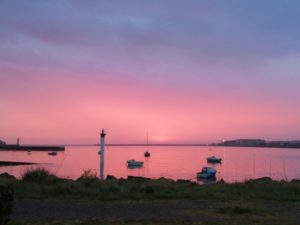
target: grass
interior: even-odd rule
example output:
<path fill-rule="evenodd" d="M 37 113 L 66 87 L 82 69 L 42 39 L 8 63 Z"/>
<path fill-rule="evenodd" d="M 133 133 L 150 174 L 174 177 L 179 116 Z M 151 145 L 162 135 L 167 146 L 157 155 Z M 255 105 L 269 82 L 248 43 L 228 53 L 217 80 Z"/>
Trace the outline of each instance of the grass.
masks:
<path fill-rule="evenodd" d="M 43 168 L 37 168 L 33 170 L 31 169 L 29 169 L 22 174 L 22 180 L 24 181 L 38 183 L 42 183 L 50 179 L 51 177 L 51 173 L 47 170 Z"/>
<path fill-rule="evenodd" d="M 111 179 L 104 181 L 99 180 L 92 171 L 85 172 L 77 181 L 59 178 L 44 169 L 40 169 L 31 170 L 24 173 L 21 180 L 14 179 L 7 176 L 0 177 L 0 183 L 13 185 L 16 198 L 55 199 L 76 199 L 111 200 L 166 199 L 200 199 L 237 200 L 258 199 L 283 201 L 300 201 L 300 182 L 273 181 L 271 180 L 261 181 L 248 181 L 244 183 L 234 183 L 230 184 L 224 183 L 218 183 L 207 185 L 199 185 L 192 182 L 182 183 L 178 183 L 172 180 L 166 179 L 159 179 L 155 180 L 145 179 Z"/>

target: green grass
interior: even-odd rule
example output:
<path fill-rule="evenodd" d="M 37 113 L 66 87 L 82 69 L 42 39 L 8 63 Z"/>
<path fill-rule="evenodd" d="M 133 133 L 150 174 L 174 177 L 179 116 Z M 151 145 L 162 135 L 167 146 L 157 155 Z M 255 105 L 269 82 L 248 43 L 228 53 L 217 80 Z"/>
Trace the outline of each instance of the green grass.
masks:
<path fill-rule="evenodd" d="M 202 199 L 237 200 L 258 199 L 283 201 L 300 201 L 300 182 L 273 181 L 271 180 L 263 181 L 248 181 L 244 183 L 234 183 L 230 184 L 224 183 L 218 183 L 207 185 L 199 185 L 195 183 L 180 183 L 167 179 L 148 180 L 146 179 L 113 179 L 102 181 L 96 178 L 93 173 L 86 173 L 76 181 L 68 179 L 62 179 L 55 176 L 42 169 L 33 171 L 29 171 L 23 175 L 21 180 L 14 179 L 7 177 L 0 177 L 0 184 L 11 184 L 14 188 L 16 198 L 54 199 L 76 199 L 111 200 L 144 199 Z"/>

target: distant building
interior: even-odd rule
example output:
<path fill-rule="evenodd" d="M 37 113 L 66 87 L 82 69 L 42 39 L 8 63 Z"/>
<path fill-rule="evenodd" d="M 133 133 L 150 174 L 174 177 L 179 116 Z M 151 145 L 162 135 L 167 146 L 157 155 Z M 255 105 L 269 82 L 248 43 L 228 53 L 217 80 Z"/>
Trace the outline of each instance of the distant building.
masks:
<path fill-rule="evenodd" d="M 6 145 L 6 143 L 4 141 L 0 140 L 0 145 Z"/>
<path fill-rule="evenodd" d="M 266 145 L 266 141 L 261 139 L 238 139 L 236 140 L 232 140 L 224 141 L 224 142 L 220 144 L 226 146 L 252 146 L 250 147 L 255 146 L 264 146 Z"/>

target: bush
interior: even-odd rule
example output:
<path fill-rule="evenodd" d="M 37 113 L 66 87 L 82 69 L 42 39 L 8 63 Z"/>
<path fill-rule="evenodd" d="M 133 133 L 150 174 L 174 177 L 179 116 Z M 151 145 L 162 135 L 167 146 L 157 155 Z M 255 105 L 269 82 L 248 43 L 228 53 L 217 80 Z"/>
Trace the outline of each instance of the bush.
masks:
<path fill-rule="evenodd" d="M 94 170 L 88 169 L 90 170 L 84 170 L 83 174 L 76 180 L 82 182 L 86 185 L 89 185 L 93 183 L 98 180 L 96 171 Z"/>
<path fill-rule="evenodd" d="M 36 169 L 30 169 L 25 172 L 22 176 L 22 180 L 25 181 L 36 183 L 43 183 L 47 181 L 51 178 L 52 181 L 54 175 L 53 175 L 47 170 L 43 168 L 38 168 Z"/>
<path fill-rule="evenodd" d="M 16 180 L 16 178 L 14 176 L 7 173 L 1 173 L 0 176 L 0 178 L 8 180 Z"/>
<path fill-rule="evenodd" d="M 11 185 L 5 185 L 7 186 L 1 185 L 0 188 L 0 225 L 5 224 L 9 221 L 9 217 L 12 212 L 13 206 L 14 197 L 13 196 L 13 189 Z"/>

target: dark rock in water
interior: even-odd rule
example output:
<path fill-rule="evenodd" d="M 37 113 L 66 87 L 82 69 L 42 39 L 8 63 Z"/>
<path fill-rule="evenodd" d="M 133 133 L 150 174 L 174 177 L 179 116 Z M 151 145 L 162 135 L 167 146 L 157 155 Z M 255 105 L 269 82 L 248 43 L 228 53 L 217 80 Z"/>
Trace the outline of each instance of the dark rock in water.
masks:
<path fill-rule="evenodd" d="M 129 181 L 148 181 L 152 179 L 149 178 L 142 177 L 136 176 L 128 176 L 127 179 Z"/>
<path fill-rule="evenodd" d="M 178 179 L 176 182 L 180 184 L 186 184 L 195 183 L 189 180 L 182 179 Z"/>
<path fill-rule="evenodd" d="M 11 179 L 16 180 L 16 178 L 14 176 L 7 173 L 1 173 L 0 176 L 0 178 Z"/>
<path fill-rule="evenodd" d="M 298 179 L 292 179 L 291 183 L 292 182 L 297 183 L 300 183 L 300 180 Z"/>
<path fill-rule="evenodd" d="M 174 183 L 175 181 L 171 179 L 168 179 L 164 177 L 160 177 L 160 178 L 156 180 L 158 181 L 166 182 L 170 182 Z"/>
<path fill-rule="evenodd" d="M 111 175 L 107 175 L 106 180 L 117 180 L 117 178 Z"/>
<path fill-rule="evenodd" d="M 269 182 L 273 180 L 269 177 L 262 177 L 260 178 L 254 179 L 251 181 L 258 182 Z"/>

